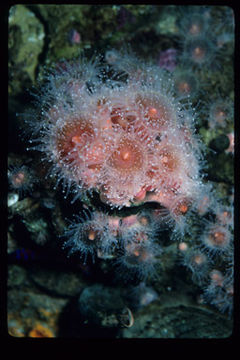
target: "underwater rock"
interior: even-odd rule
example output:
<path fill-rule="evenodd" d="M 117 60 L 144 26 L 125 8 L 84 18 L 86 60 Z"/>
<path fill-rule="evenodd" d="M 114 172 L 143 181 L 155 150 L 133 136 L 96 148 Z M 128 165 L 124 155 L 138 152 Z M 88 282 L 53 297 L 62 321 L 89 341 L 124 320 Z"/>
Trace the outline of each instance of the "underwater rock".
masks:
<path fill-rule="evenodd" d="M 193 306 L 179 302 L 175 299 L 171 299 L 165 302 L 161 297 L 160 299 L 151 304 L 134 315 L 135 321 L 134 326 L 128 329 L 123 329 L 121 337 L 126 338 L 222 338 L 231 336 L 232 329 L 230 324 L 226 318 L 219 314 L 206 308 L 202 307 Z"/>
<path fill-rule="evenodd" d="M 96 284 L 85 288 L 81 294 L 79 298 L 78 304 L 80 313 L 84 317 L 86 322 L 92 323 L 99 326 L 106 327 L 131 327 L 134 321 L 133 316 L 130 309 L 126 306 L 120 292 L 118 288 L 104 286 L 100 284 Z"/>
<path fill-rule="evenodd" d="M 26 88 L 27 83 L 29 87 L 30 82 L 35 82 L 35 72 L 38 65 L 39 57 L 43 49 L 45 34 L 43 25 L 37 18 L 32 11 L 30 11 L 25 5 L 15 5 L 10 8 L 9 15 L 9 59 L 10 89 L 10 93 L 13 95 L 20 92 Z"/>

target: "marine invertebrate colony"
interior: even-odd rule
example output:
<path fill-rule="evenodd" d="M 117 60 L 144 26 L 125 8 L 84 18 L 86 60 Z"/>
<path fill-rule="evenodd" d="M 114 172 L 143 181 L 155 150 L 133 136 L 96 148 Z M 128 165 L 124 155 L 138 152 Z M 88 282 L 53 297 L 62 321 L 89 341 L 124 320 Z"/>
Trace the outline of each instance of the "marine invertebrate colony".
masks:
<path fill-rule="evenodd" d="M 51 164 L 50 176 L 55 177 L 57 184 L 62 181 L 67 193 L 74 192 L 74 200 L 82 199 L 84 195 L 97 196 L 109 209 L 109 213 L 94 212 L 83 220 L 80 216 L 65 232 L 67 239 L 66 246 L 71 247 L 71 252 L 79 251 L 85 262 L 89 256 L 93 258 L 116 258 L 116 264 L 128 274 L 144 279 L 153 273 L 163 253 L 159 237 L 160 232 L 167 227 L 172 229 L 172 239 L 182 240 L 183 235 L 190 232 L 193 219 L 189 222 L 189 218 L 204 216 L 205 211 L 198 212 L 201 197 L 209 197 L 207 212 L 214 210 L 215 202 L 211 196 L 209 185 L 204 182 L 201 171 L 203 167 L 203 146 L 195 132 L 195 113 L 191 105 L 188 92 L 176 93 L 176 87 L 169 73 L 157 66 L 143 62 L 131 55 L 114 52 L 114 57 L 110 64 L 105 64 L 98 60 L 88 62 L 85 58 L 73 63 L 65 63 L 62 69 L 53 71 L 46 79 L 47 84 L 38 98 L 38 105 L 34 117 L 28 122 L 37 143 L 33 148 L 42 152 L 44 160 Z M 185 257 L 184 263 L 193 273 L 193 278 L 199 280 L 206 279 L 211 268 L 207 259 L 210 255 L 222 252 L 212 251 L 209 246 L 203 247 L 200 236 L 199 243 L 194 244 Z M 124 214 L 124 209 L 136 209 L 140 205 L 155 202 L 159 208 Z M 231 232 L 225 229 L 223 224 L 221 234 L 226 234 L 227 249 L 231 247 Z M 214 239 L 217 244 L 214 248 L 220 248 L 218 239 Z M 204 239 L 210 239 L 207 232 Z"/>
<path fill-rule="evenodd" d="M 131 65 L 127 82 L 110 80 L 103 82 L 97 64 L 87 64 L 83 61 L 72 65 L 67 65 L 67 69 L 49 76 L 49 84 L 41 101 L 41 126 L 39 140 L 41 144 L 35 148 L 42 151 L 47 160 L 53 162 L 52 173 L 58 174 L 58 178 L 75 187 L 75 191 L 93 190 L 98 192 L 102 201 L 107 203 L 114 207 L 130 206 L 140 202 L 146 202 L 154 196 L 154 199 L 170 210 L 172 203 L 183 197 L 190 202 L 198 195 L 201 183 L 199 172 L 201 165 L 201 157 L 196 140 L 189 123 L 195 121 L 191 108 L 187 109 L 182 106 L 173 95 L 171 88 L 171 80 L 157 67 L 141 64 L 139 73 L 131 73 Z M 135 59 L 129 57 L 127 61 L 133 65 Z"/>

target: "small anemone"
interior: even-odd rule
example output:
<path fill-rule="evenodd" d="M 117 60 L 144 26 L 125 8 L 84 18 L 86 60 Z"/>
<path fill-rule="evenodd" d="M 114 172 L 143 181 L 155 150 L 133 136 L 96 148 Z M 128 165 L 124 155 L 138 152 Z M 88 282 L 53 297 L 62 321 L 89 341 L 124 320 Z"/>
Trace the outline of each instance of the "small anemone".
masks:
<path fill-rule="evenodd" d="M 208 222 L 208 223 L 201 237 L 201 241 L 202 245 L 206 251 L 212 253 L 212 254 L 221 253 L 227 253 L 231 248 L 232 240 L 232 236 L 233 238 L 231 231 L 225 226 L 216 222 Z"/>
<path fill-rule="evenodd" d="M 191 64 L 195 67 L 205 67 L 209 65 L 212 65 L 217 55 L 217 51 L 218 51 L 217 47 L 215 43 L 211 38 L 211 36 L 204 35 L 204 36 L 200 35 L 193 38 L 186 38 L 183 42 L 183 49 L 181 57 L 184 64 L 185 63 Z"/>
<path fill-rule="evenodd" d="M 148 241 L 133 242 L 126 244 L 122 252 L 116 260 L 116 266 L 118 270 L 118 275 L 126 281 L 135 278 L 139 280 L 145 280 L 149 278 L 154 278 L 157 274 L 158 257 L 161 255 L 162 251 L 161 247 L 151 239 L 146 240 Z"/>
<path fill-rule="evenodd" d="M 27 193 L 31 193 L 38 181 L 32 169 L 25 165 L 22 165 L 18 166 L 9 166 L 8 173 L 8 178 L 10 189 L 15 191 L 21 196 L 23 196 L 27 194 Z"/>
<path fill-rule="evenodd" d="M 78 216 L 74 222 L 70 222 L 70 226 L 68 228 L 65 232 L 63 236 L 68 239 L 64 244 L 64 247 L 71 247 L 69 254 L 76 252 L 78 252 L 83 259 L 85 264 L 89 255 L 92 259 L 92 261 L 95 261 L 96 251 L 104 233 L 104 225 L 105 215 L 101 213 L 95 212 L 93 216 L 86 219 L 86 220 Z"/>
<path fill-rule="evenodd" d="M 195 281 L 199 284 L 202 284 L 203 280 L 205 280 L 208 275 L 209 268 L 210 264 L 210 260 L 208 256 L 202 251 L 200 249 L 190 248 L 185 251 L 182 251 L 182 264 L 188 268 L 191 272 L 193 281 Z"/>

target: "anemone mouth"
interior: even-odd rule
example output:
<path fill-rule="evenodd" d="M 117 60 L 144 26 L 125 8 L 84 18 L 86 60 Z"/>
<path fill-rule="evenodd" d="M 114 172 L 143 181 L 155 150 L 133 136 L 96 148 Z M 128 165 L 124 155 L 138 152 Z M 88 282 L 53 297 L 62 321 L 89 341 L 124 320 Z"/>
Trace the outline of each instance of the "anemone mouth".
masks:
<path fill-rule="evenodd" d="M 171 210 L 171 211 L 175 216 L 179 216 L 184 215 L 188 212 L 192 204 L 192 202 L 190 198 L 186 197 L 179 197 L 181 198 L 177 198 Z"/>
<path fill-rule="evenodd" d="M 110 157 L 108 163 L 110 166 L 120 172 L 126 173 L 127 172 L 131 173 L 139 171 L 143 168 L 144 161 L 144 157 L 141 148 L 137 142 L 132 139 L 126 137 L 121 139 L 117 147 L 113 152 Z"/>
<path fill-rule="evenodd" d="M 203 39 L 196 38 L 195 40 L 189 41 L 186 45 L 186 53 L 188 53 L 191 58 L 193 62 L 200 65 L 204 63 L 207 63 L 212 58 L 213 52 L 210 44 L 207 40 Z"/>
<path fill-rule="evenodd" d="M 217 123 L 224 123 L 224 122 L 227 117 L 227 112 L 224 106 L 218 105 L 217 105 L 213 112 L 213 116 L 216 120 Z"/>
<path fill-rule="evenodd" d="M 203 14 L 199 12 L 192 11 L 187 17 L 183 16 L 180 20 L 179 27 L 180 31 L 186 36 L 191 37 L 199 36 L 204 33 L 204 31 L 206 28 L 207 24 L 207 20 L 203 15 Z"/>
<path fill-rule="evenodd" d="M 17 173 L 16 171 L 16 173 L 12 175 L 11 179 L 13 184 L 14 184 L 14 187 L 18 188 L 22 186 L 22 184 L 24 184 L 26 177 L 26 175 L 23 170 L 22 172 L 21 170 Z"/>
<path fill-rule="evenodd" d="M 100 232 L 96 229 L 95 229 L 94 225 L 91 225 L 90 223 L 90 225 L 86 227 L 85 232 L 85 237 L 86 235 L 85 239 L 86 243 L 92 244 L 90 243 L 96 243 L 97 240 L 99 240 L 100 234 Z"/>
<path fill-rule="evenodd" d="M 200 63 L 204 61 L 205 56 L 206 52 L 206 50 L 203 46 L 197 45 L 199 46 L 195 46 L 192 50 L 192 56 L 196 62 L 200 62 Z"/>
<path fill-rule="evenodd" d="M 189 34 L 194 35 L 199 35 L 201 32 L 203 27 L 201 23 L 196 23 L 198 22 L 194 23 L 193 23 L 190 25 L 188 30 Z"/>
<path fill-rule="evenodd" d="M 131 244 L 126 248 L 125 253 L 125 263 L 129 265 L 127 266 L 137 266 L 143 263 L 143 264 L 148 262 L 151 261 L 152 257 L 150 252 L 148 252 L 146 247 L 141 244 Z"/>
<path fill-rule="evenodd" d="M 182 71 L 175 74 L 175 89 L 176 93 L 180 96 L 193 95 L 197 92 L 198 88 L 198 84 L 196 79 L 194 75 L 188 73 L 184 70 L 182 70 Z"/>
<path fill-rule="evenodd" d="M 81 118 L 76 118 L 66 122 L 63 127 L 57 130 L 57 152 L 59 155 L 59 160 L 67 164 L 71 164 L 77 161 L 81 162 L 80 161 L 80 156 L 83 151 L 90 141 L 91 143 L 94 136 L 94 131 L 91 125 Z"/>
<path fill-rule="evenodd" d="M 192 15 L 192 18 L 190 19 L 189 20 L 185 26 L 185 29 L 190 36 L 200 36 L 203 31 L 205 26 L 205 22 L 202 17 L 201 17 L 198 15 Z"/>
<path fill-rule="evenodd" d="M 151 128 L 155 129 L 159 129 L 164 126 L 170 123 L 172 118 L 172 111 L 169 104 L 168 103 L 167 99 L 164 98 L 164 96 L 160 96 L 158 95 L 157 97 L 138 94 L 136 97 L 136 101 L 142 110 L 147 123 Z"/>
<path fill-rule="evenodd" d="M 179 160 L 177 156 L 171 147 L 165 146 L 161 148 L 160 149 L 158 153 L 160 161 L 160 163 L 164 170 L 165 170 L 169 172 L 173 172 L 174 170 L 178 169 L 179 165 Z"/>
<path fill-rule="evenodd" d="M 185 93 L 189 94 L 191 90 L 191 84 L 186 80 L 188 79 L 182 79 L 182 81 L 181 79 L 177 85 L 177 88 L 179 93 Z"/>
<path fill-rule="evenodd" d="M 192 261 L 198 266 L 201 266 L 203 264 L 207 261 L 207 258 L 205 254 L 199 252 L 199 253 L 194 254 L 193 259 L 192 257 Z"/>
<path fill-rule="evenodd" d="M 214 226 L 210 231 L 208 237 L 208 242 L 213 246 L 217 248 L 224 248 L 229 245 L 230 239 L 229 235 L 227 231 L 224 227 L 220 227 Z"/>

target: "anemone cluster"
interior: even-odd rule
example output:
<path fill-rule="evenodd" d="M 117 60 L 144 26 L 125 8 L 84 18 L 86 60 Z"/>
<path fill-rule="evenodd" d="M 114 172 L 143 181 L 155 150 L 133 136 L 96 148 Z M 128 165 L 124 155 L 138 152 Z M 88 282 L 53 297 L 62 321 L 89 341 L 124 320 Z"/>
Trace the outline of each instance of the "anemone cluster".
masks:
<path fill-rule="evenodd" d="M 96 62 L 88 64 L 84 61 L 70 65 L 65 69 L 50 76 L 48 86 L 44 91 L 41 106 L 41 120 L 37 124 L 40 145 L 33 147 L 43 152 L 45 158 L 52 163 L 51 176 L 57 175 L 58 181 L 63 180 L 68 189 L 72 189 L 76 194 L 75 198 L 81 197 L 84 192 L 97 193 L 101 201 L 107 204 L 113 209 L 134 206 L 148 202 L 157 202 L 161 207 L 159 218 L 165 217 L 165 223 L 175 222 L 182 232 L 184 225 L 183 220 L 192 204 L 198 202 L 204 189 L 200 170 L 202 166 L 202 149 L 198 138 L 194 131 L 194 113 L 190 104 L 182 105 L 174 95 L 173 90 L 174 84 L 164 71 L 153 65 L 146 65 L 128 54 L 121 54 L 121 65 L 119 60 L 111 78 L 104 81 L 103 71 Z M 119 65 L 128 78 L 122 81 L 119 72 Z M 99 232 L 92 220 L 93 233 Z M 96 221 L 103 224 L 103 219 Z M 138 223 L 135 230 L 139 231 Z M 138 71 L 133 71 L 136 65 Z M 159 223 L 164 222 L 160 218 Z"/>
<path fill-rule="evenodd" d="M 182 64 L 172 74 L 156 65 L 146 63 L 126 52 L 108 51 L 104 62 L 100 58 L 90 61 L 82 58 L 73 63 L 67 62 L 47 75 L 45 87 L 37 98 L 37 106 L 27 123 L 31 131 L 31 142 L 38 143 L 30 148 L 41 151 L 43 160 L 50 164 L 49 176 L 56 180 L 56 184 L 62 182 L 65 192 L 74 194 L 74 201 L 84 201 L 86 196 L 106 206 L 104 211 L 98 209 L 78 215 L 65 232 L 65 246 L 70 248 L 70 253 L 78 252 L 85 262 L 90 258 L 113 259 L 127 280 L 132 275 L 142 280 L 157 274 L 164 255 L 164 238 L 166 229 L 171 240 L 177 242 L 182 263 L 192 274 L 193 281 L 204 286 L 204 295 L 208 301 L 223 310 L 232 308 L 233 282 L 233 208 L 224 206 L 216 199 L 211 185 L 205 181 L 202 171 L 204 167 L 204 147 L 196 132 L 196 122 L 199 116 L 190 102 L 190 95 L 196 95 L 200 89 L 197 78 L 187 70 L 185 58 L 190 59 L 197 66 L 208 65 L 214 59 L 211 44 L 203 35 L 207 33 L 207 15 L 195 13 L 193 17 L 184 17 L 179 24 L 180 36 L 187 34 L 183 45 Z M 221 125 L 228 104 L 221 110 L 213 103 L 209 116 Z M 16 182 L 21 181 L 21 175 L 16 175 Z"/>
<path fill-rule="evenodd" d="M 42 106 L 44 110 L 41 119 L 41 135 L 39 139 L 42 144 L 39 148 L 53 164 L 52 171 L 77 191 L 93 190 L 99 193 L 101 200 L 113 207 L 122 207 L 152 200 L 157 201 L 177 216 L 182 203 L 190 203 L 198 196 L 201 183 L 199 172 L 201 165 L 201 154 L 198 140 L 193 129 L 194 115 L 190 106 L 186 108 L 174 97 L 171 90 L 172 82 L 159 68 L 152 66 L 148 67 L 138 61 L 136 73 L 131 67 L 136 63 L 136 59 L 127 56 L 122 58 L 122 67 L 129 76 L 127 82 L 111 80 L 104 82 L 98 74 L 97 63 L 87 67 L 84 61 L 68 67 L 66 71 L 51 76 Z"/>

